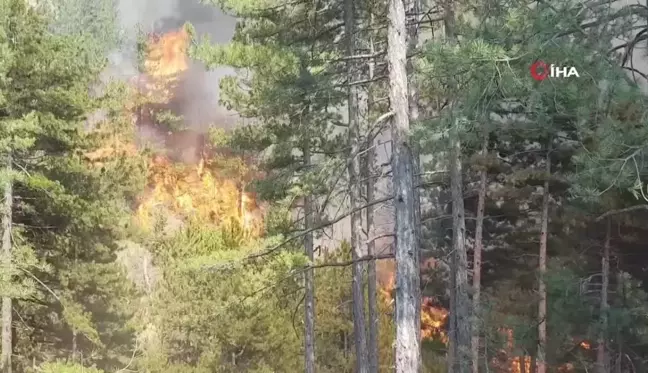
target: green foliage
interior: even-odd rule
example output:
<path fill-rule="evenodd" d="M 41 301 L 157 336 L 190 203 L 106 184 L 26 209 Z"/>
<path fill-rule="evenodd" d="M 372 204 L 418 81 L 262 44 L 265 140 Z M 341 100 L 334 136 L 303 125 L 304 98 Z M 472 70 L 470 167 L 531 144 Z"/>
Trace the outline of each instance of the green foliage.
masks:
<path fill-rule="evenodd" d="M 95 368 L 91 368 L 85 367 L 81 365 L 70 363 L 56 362 L 58 363 L 47 363 L 43 364 L 36 369 L 35 372 L 44 373 L 103 373 L 103 371 Z"/>
<path fill-rule="evenodd" d="M 0 89 L 5 100 L 0 111 L 0 153 L 13 157 L 12 168 L 3 163 L 3 184 L 12 183 L 14 192 L 13 221 L 14 225 L 12 258 L 16 271 L 12 273 L 13 292 L 5 295 L 14 296 L 14 311 L 23 321 L 15 324 L 14 354 L 16 367 L 22 370 L 37 363 L 67 356 L 72 346 L 72 335 L 76 334 L 76 352 L 85 363 L 111 368 L 121 365 L 130 350 L 131 335 L 124 321 L 129 313 L 127 300 L 132 296 L 132 290 L 122 271 L 114 262 L 118 247 L 116 243 L 122 236 L 129 217 L 129 198 L 142 188 L 142 170 L 138 158 L 115 153 L 98 168 L 85 155 L 104 145 L 123 129 L 117 106 L 123 106 L 124 90 L 115 85 L 106 86 L 102 96 L 91 96 L 89 88 L 98 81 L 98 76 L 105 63 L 103 56 L 107 46 L 92 38 L 86 38 L 80 30 L 62 30 L 21 0 L 2 1 L 1 27 L 12 58 L 7 60 Z M 106 109 L 104 120 L 92 125 L 85 120 L 99 107 Z M 99 29 L 93 29 L 94 37 L 99 37 Z M 128 142 L 127 131 L 120 138 Z M 110 23 L 109 17 L 99 27 Z"/>

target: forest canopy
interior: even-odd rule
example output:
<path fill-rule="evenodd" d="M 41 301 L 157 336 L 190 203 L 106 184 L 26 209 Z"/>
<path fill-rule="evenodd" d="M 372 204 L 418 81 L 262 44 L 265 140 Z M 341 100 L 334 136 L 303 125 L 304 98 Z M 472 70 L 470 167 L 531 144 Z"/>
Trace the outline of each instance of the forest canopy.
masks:
<path fill-rule="evenodd" d="M 177 6 L 173 19 L 126 29 L 123 3 L 116 0 L 56 0 L 50 1 L 0 0 L 0 211 L 1 269 L 0 370 L 4 373 L 230 372 L 479 373 L 631 373 L 648 372 L 648 258 L 646 252 L 648 214 L 646 65 L 639 50 L 647 38 L 648 7 L 597 1 L 550 0 L 532 3 L 516 0 L 451 1 L 391 0 L 252 1 L 222 0 Z M 223 13 L 237 22 L 229 42 L 216 43 L 197 26 L 184 7 Z M 231 72 L 219 79 L 219 103 L 211 102 L 209 71 L 223 68 Z M 224 122 L 223 112 L 234 113 L 235 126 Z M 541 64 L 547 70 L 542 80 L 533 74 Z M 131 70 L 113 62 L 118 54 Z"/>

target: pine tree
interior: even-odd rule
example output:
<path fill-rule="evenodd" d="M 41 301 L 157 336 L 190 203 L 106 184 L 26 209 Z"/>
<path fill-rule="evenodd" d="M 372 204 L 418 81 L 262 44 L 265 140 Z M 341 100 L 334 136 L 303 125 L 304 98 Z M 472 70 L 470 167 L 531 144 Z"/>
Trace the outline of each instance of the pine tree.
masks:
<path fill-rule="evenodd" d="M 52 34 L 47 19 L 21 0 L 3 1 L 4 12 L 1 18 L 9 52 L 16 57 L 6 67 L 6 79 L 0 89 L 6 99 L 3 106 L 0 136 L 5 159 L 11 158 L 12 163 L 6 163 L 4 184 L 11 187 L 13 198 L 11 217 L 13 224 L 9 273 L 12 291 L 2 295 L 14 301 L 12 307 L 29 324 L 13 324 L 14 340 L 7 340 L 6 346 L 15 358 L 13 362 L 6 361 L 5 370 L 12 363 L 20 372 L 35 362 L 66 355 L 69 350 L 82 355 L 84 360 L 114 367 L 120 364 L 121 353 L 128 353 L 131 335 L 124 327 L 127 310 L 122 304 L 129 291 L 126 279 L 114 261 L 119 238 L 129 213 L 129 200 L 141 186 L 136 176 L 141 173 L 136 158 L 126 161 L 126 154 L 117 154 L 100 168 L 92 165 L 84 155 L 106 141 L 106 131 L 87 131 L 86 118 L 102 105 L 109 111 L 106 119 L 115 118 L 114 104 L 123 98 L 119 90 L 107 89 L 103 97 L 94 97 L 88 94 L 106 63 L 87 58 L 87 39 L 76 35 Z M 98 349 L 103 353 L 91 355 L 89 351 Z M 107 122 L 104 129 L 116 128 Z M 5 321 L 11 322 L 7 311 Z"/>

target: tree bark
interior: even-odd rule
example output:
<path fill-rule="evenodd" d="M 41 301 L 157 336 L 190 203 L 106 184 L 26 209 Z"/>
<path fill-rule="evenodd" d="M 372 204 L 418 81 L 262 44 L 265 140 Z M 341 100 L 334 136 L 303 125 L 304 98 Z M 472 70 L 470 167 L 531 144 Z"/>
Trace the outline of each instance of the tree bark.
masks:
<path fill-rule="evenodd" d="M 616 299 L 615 303 L 618 309 L 624 308 L 625 302 L 625 290 L 623 274 L 621 270 L 620 271 L 621 266 L 619 254 L 617 253 L 617 260 L 616 267 L 617 265 L 616 278 L 617 283 L 616 290 Z M 617 328 L 617 358 L 615 362 L 615 368 L 614 373 L 622 373 L 622 369 L 623 365 L 622 363 L 624 354 L 623 343 L 623 332 L 622 328 Z"/>
<path fill-rule="evenodd" d="M 3 263 L 5 274 L 5 281 L 10 282 L 12 270 L 12 240 L 11 233 L 12 229 L 13 197 L 13 184 L 11 180 L 12 162 L 14 162 L 10 153 L 6 158 L 5 171 L 7 174 L 8 179 L 4 187 L 4 199 L 1 222 L 2 226 L 2 245 Z M 13 347 L 12 340 L 12 298 L 5 296 L 2 299 L 2 337 L 1 348 L 0 369 L 3 373 L 12 373 L 12 351 Z"/>
<path fill-rule="evenodd" d="M 352 266 L 353 323 L 356 357 L 356 373 L 368 373 L 368 362 L 364 305 L 365 303 L 363 278 L 364 262 L 356 260 L 364 255 L 362 240 L 362 212 L 358 210 L 353 212 L 350 219 L 351 225 L 350 240 L 352 251 L 352 258 L 355 262 Z M 350 204 L 353 211 L 360 205 L 362 184 L 358 177 L 360 170 L 360 131 L 359 86 L 347 86 L 347 99 L 349 122 L 348 138 L 351 160 L 348 167 Z M 352 56 L 356 54 L 356 41 L 357 43 L 355 9 L 353 0 L 345 0 L 344 5 L 345 28 L 347 56 Z M 347 63 L 347 75 L 350 81 L 357 80 L 361 74 L 361 68 L 355 60 L 349 59 Z"/>
<path fill-rule="evenodd" d="M 457 258 L 453 251 L 451 254 L 450 273 L 449 309 L 448 338 L 448 346 L 446 358 L 447 373 L 455 373 L 457 336 L 456 325 L 456 276 L 455 274 L 457 266 Z"/>
<path fill-rule="evenodd" d="M 539 295 L 538 314 L 538 344 L 536 360 L 537 360 L 537 368 L 536 373 L 546 373 L 546 353 L 547 331 L 546 317 L 547 315 L 547 296 L 545 280 L 547 255 L 547 244 L 549 212 L 549 178 L 551 174 L 551 170 L 550 147 L 548 147 L 546 159 L 546 172 L 543 192 L 540 239 L 539 256 L 539 282 L 538 291 Z"/>
<path fill-rule="evenodd" d="M 71 358 L 73 362 L 76 362 L 77 360 L 77 334 L 76 330 L 73 330 L 72 333 L 72 347 Z"/>
<path fill-rule="evenodd" d="M 305 269 L 305 292 L 304 307 L 305 313 L 304 317 L 305 331 L 304 337 L 305 339 L 305 373 L 315 373 L 315 335 L 314 331 L 315 317 L 314 277 L 312 268 Z M 313 227 L 312 206 L 312 199 L 309 195 L 304 198 L 304 229 L 308 230 Z M 313 233 L 309 232 L 304 237 L 304 246 L 305 252 L 311 263 L 314 262 L 314 248 Z M 311 162 L 310 140 L 308 140 L 304 147 L 304 163 L 307 167 Z"/>
<path fill-rule="evenodd" d="M 468 373 L 470 369 L 471 333 L 470 301 L 468 293 L 468 269 L 467 254 L 465 242 L 465 219 L 461 157 L 461 143 L 459 139 L 459 131 L 455 122 L 455 130 L 453 135 L 450 164 L 451 189 L 453 216 L 453 254 L 456 264 L 453 269 L 455 279 L 455 299 L 454 310 L 449 311 L 454 313 L 456 343 L 454 352 L 456 373 Z"/>
<path fill-rule="evenodd" d="M 600 304 L 600 329 L 597 344 L 597 358 L 596 363 L 597 373 L 608 373 L 608 360 L 605 346 L 607 338 L 608 316 L 608 307 L 609 267 L 610 254 L 611 222 L 608 217 L 607 222 L 606 235 L 603 247 L 602 264 L 602 280 Z"/>
<path fill-rule="evenodd" d="M 472 339 L 471 343 L 472 353 L 472 373 L 479 373 L 479 360 L 480 324 L 479 320 L 480 314 L 481 273 L 483 242 L 483 234 L 484 216 L 487 181 L 487 171 L 485 165 L 479 174 L 480 176 L 475 234 L 475 239 L 473 261 L 473 306 Z M 485 158 L 487 154 L 488 142 L 488 135 L 485 133 L 482 148 L 482 154 Z"/>
<path fill-rule="evenodd" d="M 419 36 L 419 30 L 418 15 L 420 12 L 420 0 L 408 0 L 406 10 L 406 14 L 410 14 L 408 21 L 408 55 L 414 55 L 418 44 Z M 419 254 L 417 258 L 417 268 L 420 268 L 420 254 L 422 246 L 421 206 L 420 189 L 416 186 L 413 190 L 414 198 L 414 216 L 415 238 Z M 418 101 L 419 96 L 417 86 L 408 81 L 409 97 L 409 117 L 411 122 L 416 123 L 419 119 L 420 113 Z M 414 185 L 421 185 L 420 145 L 414 138 L 412 141 L 412 152 L 413 178 Z M 414 71 L 413 56 L 407 62 L 408 75 L 411 76 Z M 420 319 L 420 308 L 418 308 L 416 317 Z M 420 328 L 418 337 L 420 340 Z"/>
<path fill-rule="evenodd" d="M 379 316 L 377 298 L 377 284 L 376 263 L 375 259 L 368 261 L 367 271 L 368 309 L 369 326 L 368 341 L 368 364 L 370 373 L 378 373 L 379 366 L 378 351 Z M 368 132 L 366 155 L 364 169 L 366 173 L 366 204 L 369 205 L 375 198 L 375 180 L 373 176 L 375 160 L 374 139 L 369 127 Z M 371 205 L 366 208 L 366 230 L 368 238 L 375 237 L 374 214 L 374 207 Z M 371 239 L 367 244 L 367 254 L 373 257 L 376 255 L 375 246 L 375 240 Z M 375 62 L 372 58 L 368 63 L 369 77 L 370 80 L 374 78 Z M 373 107 L 373 93 L 370 86 L 368 90 L 368 113 Z M 369 35 L 369 41 L 370 53 L 372 56 L 375 52 L 373 36 Z M 373 14 L 370 10 L 369 19 L 369 26 L 373 26 Z"/>
<path fill-rule="evenodd" d="M 419 315 L 421 303 L 420 298 L 420 274 L 417 259 L 419 255 L 414 229 L 414 204 L 412 154 L 409 138 L 409 117 L 407 64 L 407 36 L 405 8 L 402 0 L 390 0 L 388 15 L 388 57 L 390 89 L 389 93 L 391 109 L 394 114 L 392 120 L 392 142 L 393 146 L 392 163 L 392 176 L 394 191 L 396 243 L 395 247 L 396 267 L 395 324 L 396 328 L 395 367 L 396 373 L 419 373 L 421 368 L 420 340 L 418 336 L 420 332 L 420 319 Z"/>
<path fill-rule="evenodd" d="M 373 259 L 368 262 L 367 275 L 368 287 L 368 316 L 369 320 L 368 347 L 368 364 L 370 373 L 377 373 L 379 365 L 378 358 L 378 351 L 379 317 L 377 298 L 377 284 L 376 261 Z M 374 208 L 371 206 L 366 209 L 366 217 L 367 233 L 369 237 L 374 237 L 375 224 L 374 223 Z M 372 177 L 368 177 L 366 186 L 367 202 L 373 201 L 375 192 L 375 182 Z M 369 174 L 373 174 L 373 167 L 375 160 L 375 154 L 373 149 L 369 149 L 367 153 L 366 162 L 368 166 L 366 168 Z M 376 253 L 375 246 L 375 240 L 371 240 L 367 245 L 367 249 L 368 255 L 375 257 Z M 373 142 L 368 145 L 371 147 Z"/>

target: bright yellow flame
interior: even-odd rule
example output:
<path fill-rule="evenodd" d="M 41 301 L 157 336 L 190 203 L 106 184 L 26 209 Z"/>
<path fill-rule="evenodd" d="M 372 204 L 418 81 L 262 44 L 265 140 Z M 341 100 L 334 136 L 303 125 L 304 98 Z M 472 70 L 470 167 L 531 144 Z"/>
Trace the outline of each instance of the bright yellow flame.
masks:
<path fill-rule="evenodd" d="M 172 87 L 182 73 L 188 70 L 188 66 L 189 62 L 187 54 L 189 42 L 189 35 L 185 29 L 181 29 L 164 34 L 160 36 L 154 34 L 149 38 L 147 46 L 147 54 L 144 64 L 144 74 L 139 77 L 139 91 L 147 101 L 168 102 L 172 95 Z"/>
<path fill-rule="evenodd" d="M 204 224 L 211 224 L 217 226 L 235 221 L 248 233 L 252 235 L 260 235 L 261 223 L 261 214 L 252 197 L 243 191 L 239 184 L 234 181 L 218 178 L 216 172 L 211 166 L 210 162 L 201 161 L 197 166 L 174 164 L 162 156 L 156 156 L 150 163 L 148 171 L 149 191 L 142 197 L 137 210 L 137 216 L 141 224 L 147 228 L 152 228 L 159 214 L 172 215 L 184 220 L 194 219 Z"/>
<path fill-rule="evenodd" d="M 158 37 L 152 37 L 149 43 L 147 58 L 144 64 L 146 72 L 150 75 L 157 78 L 169 78 L 188 70 L 188 60 L 187 53 L 189 41 L 189 36 L 186 29 L 182 28 L 176 31 L 169 32 Z"/>

